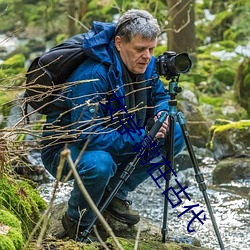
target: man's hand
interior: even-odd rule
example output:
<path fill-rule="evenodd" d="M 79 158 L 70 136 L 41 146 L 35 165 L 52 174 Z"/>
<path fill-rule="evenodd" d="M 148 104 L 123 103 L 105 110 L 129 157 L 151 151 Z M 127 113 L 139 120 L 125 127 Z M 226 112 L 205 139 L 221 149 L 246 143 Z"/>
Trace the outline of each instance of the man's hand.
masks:
<path fill-rule="evenodd" d="M 165 138 L 166 133 L 168 132 L 169 128 L 168 115 L 167 117 L 163 123 L 161 127 L 155 136 L 155 139 L 161 138 Z M 155 123 L 156 122 L 160 116 L 160 115 L 162 112 L 162 111 L 158 113 L 157 114 L 154 118 Z"/>

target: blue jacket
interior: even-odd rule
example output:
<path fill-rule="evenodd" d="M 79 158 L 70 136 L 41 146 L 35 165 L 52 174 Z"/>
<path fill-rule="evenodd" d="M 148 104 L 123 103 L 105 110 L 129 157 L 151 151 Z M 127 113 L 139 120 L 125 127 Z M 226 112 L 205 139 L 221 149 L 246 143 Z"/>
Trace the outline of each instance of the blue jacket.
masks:
<path fill-rule="evenodd" d="M 141 129 L 131 137 L 127 132 L 120 133 L 112 126 L 111 115 L 109 111 L 98 102 L 102 102 L 107 96 L 108 91 L 116 90 L 115 94 L 119 97 L 124 96 L 121 64 L 117 56 L 114 52 L 114 37 L 115 25 L 110 23 L 94 22 L 92 28 L 85 36 L 83 43 L 83 47 L 88 57 L 72 74 L 67 81 L 68 87 L 63 92 L 64 101 L 57 101 L 53 110 L 47 117 L 47 123 L 59 127 L 63 128 L 63 138 L 69 137 L 75 143 L 82 147 L 88 138 L 89 140 L 87 149 L 92 150 L 103 150 L 116 155 L 130 154 L 134 151 L 133 144 L 138 143 L 142 140 L 145 135 L 145 129 Z M 154 115 L 163 110 L 168 110 L 168 105 L 169 95 L 165 91 L 163 85 L 158 76 L 155 70 L 155 58 L 153 57 L 145 73 L 148 88 L 147 93 L 148 106 L 154 106 Z M 57 135 L 61 132 L 51 132 L 44 133 L 44 135 Z M 65 106 L 68 111 L 64 112 L 60 111 Z M 124 104 L 124 97 L 120 101 Z"/>

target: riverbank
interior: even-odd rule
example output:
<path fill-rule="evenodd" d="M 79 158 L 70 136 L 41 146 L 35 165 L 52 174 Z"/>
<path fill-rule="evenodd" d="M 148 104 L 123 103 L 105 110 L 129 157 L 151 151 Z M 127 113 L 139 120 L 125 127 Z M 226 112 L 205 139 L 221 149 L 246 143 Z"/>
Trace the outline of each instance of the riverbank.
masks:
<path fill-rule="evenodd" d="M 201 170 L 204 176 L 207 187 L 207 191 L 222 238 L 227 250 L 245 250 L 249 249 L 250 243 L 249 235 L 250 227 L 249 223 L 250 219 L 249 198 L 248 193 L 250 190 L 250 180 L 240 180 L 231 182 L 227 184 L 213 185 L 212 180 L 212 172 L 216 165 L 215 159 L 209 157 L 199 158 L 201 165 Z M 188 187 L 186 190 L 191 199 L 190 203 L 184 196 L 182 205 L 173 208 L 169 207 L 168 225 L 169 231 L 169 237 L 175 240 L 189 238 L 195 238 L 200 240 L 202 246 L 215 250 L 220 250 L 218 243 L 202 194 L 199 190 L 195 180 L 193 168 L 188 168 L 177 172 L 178 180 L 184 185 L 185 183 Z M 140 214 L 142 218 L 149 220 L 158 230 L 159 236 L 162 225 L 163 207 L 163 197 L 160 191 L 154 182 L 149 178 L 143 185 L 139 186 L 136 192 L 132 192 L 129 197 L 133 201 L 132 208 L 137 210 Z M 191 214 L 186 213 L 181 218 L 176 217 L 184 210 L 184 206 L 192 204 L 199 204 L 201 209 L 205 210 L 206 216 L 206 220 L 203 225 L 193 222 L 192 227 L 196 231 L 192 233 L 187 233 L 187 226 L 191 218 Z M 57 192 L 55 203 L 58 204 L 68 199 L 72 188 L 72 181 L 63 185 Z M 39 188 L 41 194 L 47 202 L 50 199 L 53 182 L 45 184 L 42 184 Z"/>

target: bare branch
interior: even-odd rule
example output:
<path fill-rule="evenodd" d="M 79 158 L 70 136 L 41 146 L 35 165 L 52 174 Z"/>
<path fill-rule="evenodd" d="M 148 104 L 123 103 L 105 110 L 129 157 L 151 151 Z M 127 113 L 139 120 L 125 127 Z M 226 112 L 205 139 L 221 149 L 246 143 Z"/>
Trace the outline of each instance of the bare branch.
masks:
<path fill-rule="evenodd" d="M 115 243 L 115 244 L 119 250 L 123 250 L 123 248 L 120 244 L 113 232 L 111 228 L 106 221 L 96 206 L 89 194 L 80 178 L 79 174 L 78 174 L 72 159 L 71 156 L 70 150 L 68 149 L 66 149 L 61 152 L 61 157 L 67 159 L 68 162 L 71 169 L 73 173 L 74 178 L 77 183 L 80 190 L 84 196 L 84 197 L 93 211 L 94 211 L 98 218 L 100 222 L 101 222 L 105 229 L 113 239 Z"/>

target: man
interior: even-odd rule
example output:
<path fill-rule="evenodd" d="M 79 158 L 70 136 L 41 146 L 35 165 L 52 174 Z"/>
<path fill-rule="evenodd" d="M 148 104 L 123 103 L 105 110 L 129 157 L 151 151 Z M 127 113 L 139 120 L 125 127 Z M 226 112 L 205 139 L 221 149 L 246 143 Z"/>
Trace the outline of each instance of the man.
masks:
<path fill-rule="evenodd" d="M 168 111 L 168 104 L 169 96 L 158 76 L 155 69 L 155 60 L 153 52 L 157 44 L 157 37 L 160 31 L 157 21 L 152 15 L 145 11 L 139 10 L 130 10 L 123 14 L 116 25 L 109 23 L 94 22 L 92 29 L 86 34 L 83 44 L 88 58 L 75 70 L 68 80 L 68 87 L 62 93 L 62 97 L 55 102 L 53 111 L 47 116 L 47 124 L 44 129 L 44 148 L 42 152 L 42 159 L 47 170 L 55 177 L 61 153 L 66 142 L 74 162 L 77 158 L 77 170 L 85 186 L 96 205 L 100 204 L 101 200 L 106 198 L 119 181 L 119 177 L 126 166 L 136 156 L 135 145 L 141 142 L 146 135 L 146 125 L 152 116 L 156 121 L 161 111 Z M 111 215 L 122 222 L 133 225 L 139 222 L 140 218 L 138 214 L 130 208 L 131 202 L 127 201 L 128 193 L 135 190 L 137 186 L 149 177 L 147 171 L 152 167 L 149 162 L 145 164 L 138 164 L 130 177 L 122 186 L 106 210 Z M 81 232 L 92 222 L 94 215 L 75 182 L 68 204 L 68 210 L 62 220 L 63 225 L 70 238 L 81 237 Z M 179 153 L 185 146 L 179 125 L 176 122 L 175 131 L 175 154 Z M 154 139 L 160 142 L 160 138 L 164 138 L 168 128 L 167 118 Z M 128 121 L 129 115 L 137 126 L 137 131 L 132 133 Z M 63 176 L 67 175 L 70 169 L 66 162 L 63 171 Z M 80 219 L 80 229 L 78 233 L 76 229 Z M 83 80 L 91 80 L 86 82 L 79 82 Z M 85 151 L 80 154 L 85 145 Z M 83 217 L 80 213 L 85 210 Z"/>

